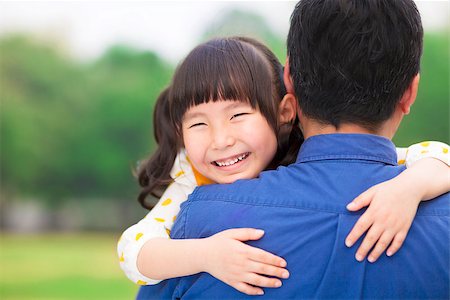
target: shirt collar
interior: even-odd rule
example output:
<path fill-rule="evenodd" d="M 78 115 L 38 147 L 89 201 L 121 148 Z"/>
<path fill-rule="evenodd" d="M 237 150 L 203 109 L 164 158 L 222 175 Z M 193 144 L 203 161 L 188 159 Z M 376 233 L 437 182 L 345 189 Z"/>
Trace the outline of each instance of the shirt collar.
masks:
<path fill-rule="evenodd" d="M 190 186 L 198 185 L 198 186 L 215 183 L 213 181 L 207 178 L 197 171 L 194 167 L 190 161 L 185 149 L 183 147 L 178 153 L 173 166 L 170 173 L 171 178 L 176 182 Z"/>
<path fill-rule="evenodd" d="M 188 159 L 184 147 L 178 153 L 173 166 L 170 173 L 171 178 L 176 182 L 184 185 L 191 186 L 195 186 L 196 182 L 195 177 Z"/>
<path fill-rule="evenodd" d="M 393 143 L 388 139 L 380 136 L 368 134 L 342 134 L 325 134 L 312 136 L 305 140 L 300 149 L 296 163 L 320 160 L 350 159 L 348 160 L 366 160 L 384 163 L 392 165 L 397 165 L 397 158 L 396 149 Z"/>

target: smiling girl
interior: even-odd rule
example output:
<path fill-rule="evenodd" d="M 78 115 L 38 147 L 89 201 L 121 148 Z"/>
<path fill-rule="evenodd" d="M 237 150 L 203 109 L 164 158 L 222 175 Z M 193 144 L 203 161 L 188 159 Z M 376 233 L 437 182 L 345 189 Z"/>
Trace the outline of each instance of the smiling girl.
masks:
<path fill-rule="evenodd" d="M 275 134 L 263 115 L 247 103 L 236 101 L 219 101 L 200 104 L 189 109 L 183 119 L 183 136 L 188 154 L 191 162 L 201 174 L 208 174 L 208 178 L 215 182 L 226 183 L 231 183 L 239 179 L 254 178 L 269 165 L 275 155 L 277 147 L 277 140 Z"/>
<path fill-rule="evenodd" d="M 196 186 L 213 183 L 232 183 L 237 180 L 255 178 L 264 170 L 293 162 L 303 140 L 296 115 L 297 104 L 294 95 L 286 93 L 282 79 L 283 67 L 268 48 L 252 39 L 244 38 L 224 38 L 209 41 L 196 47 L 177 68 L 170 86 L 162 92 L 157 101 L 154 114 L 155 135 L 158 147 L 155 153 L 139 170 L 139 181 L 142 188 L 139 200 L 144 207 L 146 195 L 153 194 L 161 199 L 145 218 L 125 231 L 118 244 L 118 253 L 121 267 L 132 281 L 142 285 L 155 284 L 164 279 L 206 272 L 242 292 L 253 295 L 264 293 L 261 287 L 277 288 L 282 285 L 280 278 L 288 278 L 287 263 L 284 259 L 266 251 L 247 245 L 245 241 L 261 239 L 264 234 L 263 230 L 248 228 L 229 229 L 207 238 L 186 240 L 170 240 L 170 231 L 181 206 Z M 414 173 L 424 171 L 412 167 L 399 175 L 408 185 L 387 182 L 373 194 L 387 205 L 393 200 L 390 191 L 395 190 L 415 199 L 419 196 L 409 194 L 409 187 L 416 185 Z M 399 160 L 407 160 L 419 153 L 420 149 L 408 153 L 405 158 L 406 151 L 399 151 Z M 443 183 L 440 188 L 429 192 L 440 195 L 446 187 Z M 430 149 L 442 146 L 432 142 Z M 410 217 L 401 215 L 398 219 Z M 426 155 L 433 155 L 433 150 Z M 398 249 L 390 248 L 394 252 Z"/>

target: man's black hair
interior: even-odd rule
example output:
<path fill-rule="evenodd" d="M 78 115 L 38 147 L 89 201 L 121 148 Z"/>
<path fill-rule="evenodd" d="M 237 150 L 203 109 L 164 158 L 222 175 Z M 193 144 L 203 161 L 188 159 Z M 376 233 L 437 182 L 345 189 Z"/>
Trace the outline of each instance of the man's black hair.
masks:
<path fill-rule="evenodd" d="M 412 0 L 302 0 L 297 5 L 291 17 L 291 23 L 287 43 L 290 66 L 295 92 L 304 115 L 326 124 L 331 124 L 338 128 L 343 123 L 359 124 L 369 129 L 375 129 L 392 115 L 396 105 L 419 70 L 422 48 L 423 32 L 420 16 L 416 6 Z"/>

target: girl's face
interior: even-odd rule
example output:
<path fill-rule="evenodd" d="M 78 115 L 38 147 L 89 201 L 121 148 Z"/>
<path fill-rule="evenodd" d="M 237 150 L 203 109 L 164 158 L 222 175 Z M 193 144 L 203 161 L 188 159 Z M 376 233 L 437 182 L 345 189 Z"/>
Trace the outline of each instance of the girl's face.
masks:
<path fill-rule="evenodd" d="M 259 110 L 252 108 L 250 104 L 238 101 L 219 101 L 215 102 L 211 101 L 189 108 L 183 116 L 182 125 L 184 144 L 189 158 L 194 167 L 204 176 L 218 183 L 231 183 L 239 179 L 248 179 L 257 177 L 261 171 L 267 167 L 275 155 L 277 148 L 277 141 L 275 133 Z"/>

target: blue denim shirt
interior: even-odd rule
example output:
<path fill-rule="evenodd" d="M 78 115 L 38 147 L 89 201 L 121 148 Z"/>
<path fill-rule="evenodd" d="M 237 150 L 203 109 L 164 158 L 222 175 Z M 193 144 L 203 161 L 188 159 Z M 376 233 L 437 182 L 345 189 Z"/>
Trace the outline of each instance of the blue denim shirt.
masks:
<path fill-rule="evenodd" d="M 248 296 L 223 283 L 206 273 L 163 281 L 159 285 L 141 287 L 138 299 L 166 298 L 207 299 L 267 298 L 272 299 L 299 298 L 449 298 L 449 218 L 450 201 L 449 193 L 421 204 L 403 247 L 392 257 L 382 256 L 373 264 L 367 261 L 357 262 L 354 257 L 361 240 L 350 249 L 344 245 L 345 238 L 363 211 L 354 213 L 346 210 L 346 205 L 354 198 L 371 186 L 394 177 L 404 170 L 403 166 L 397 166 L 395 146 L 389 140 L 379 136 L 358 134 L 331 134 L 309 137 L 302 146 L 295 164 L 275 170 L 263 172 L 258 179 L 241 180 L 229 185 L 211 185 L 197 188 L 183 205 L 172 232 L 172 238 L 179 239 L 207 237 L 226 229 L 240 227 L 251 227 L 266 230 L 263 239 L 247 243 L 276 254 L 286 259 L 291 277 L 283 281 L 282 287 L 275 289 L 265 288 L 265 296 Z"/>

